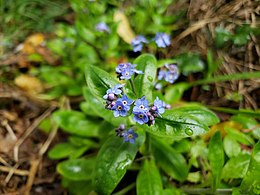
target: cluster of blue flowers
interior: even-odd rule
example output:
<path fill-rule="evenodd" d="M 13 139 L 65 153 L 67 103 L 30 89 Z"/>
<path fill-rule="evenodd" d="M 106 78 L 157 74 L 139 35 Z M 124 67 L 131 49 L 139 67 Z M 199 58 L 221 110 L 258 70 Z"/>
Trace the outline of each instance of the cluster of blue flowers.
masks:
<path fill-rule="evenodd" d="M 165 64 L 164 67 L 160 68 L 158 75 L 158 80 L 165 80 L 166 82 L 173 83 L 178 79 L 179 75 L 179 70 L 176 64 Z"/>
<path fill-rule="evenodd" d="M 116 68 L 116 72 L 118 76 L 119 79 L 122 80 L 129 80 L 132 76 L 134 74 L 143 74 L 143 72 L 139 70 L 136 70 L 136 66 L 135 64 L 127 63 L 123 63 L 119 64 Z"/>
<path fill-rule="evenodd" d="M 151 40 L 155 41 L 156 45 L 161 48 L 164 48 L 170 45 L 171 41 L 170 42 L 170 37 L 169 35 L 165 33 L 160 32 L 156 34 L 156 36 Z M 142 35 L 138 35 L 132 40 L 131 44 L 133 48 L 133 51 L 136 52 L 142 51 L 143 45 L 149 43 L 149 41 Z"/>
<path fill-rule="evenodd" d="M 148 101 L 144 96 L 139 99 L 135 100 L 135 101 L 127 97 L 123 90 L 124 84 L 118 84 L 107 90 L 105 95 L 102 98 L 106 100 L 106 104 L 105 108 L 113 111 L 114 116 L 117 117 L 121 116 L 124 117 L 128 115 L 133 114 L 134 115 L 133 120 L 138 123 L 142 125 L 142 124 L 146 124 L 150 126 L 154 124 L 157 117 L 164 113 L 165 109 L 169 109 L 171 105 L 167 105 L 161 100 L 157 96 L 153 103 L 149 105 Z M 129 80 L 133 74 L 143 74 L 143 72 L 139 70 L 136 70 L 136 65 L 129 63 L 120 63 L 116 68 L 116 72 L 120 80 Z M 124 141 L 127 142 L 134 143 L 134 142 L 138 135 L 131 129 L 127 131 L 125 130 L 125 126 L 121 125 L 117 130 L 117 136 L 124 137 Z"/>
<path fill-rule="evenodd" d="M 145 99 L 145 96 L 141 97 L 141 98 L 134 101 L 129 98 L 124 94 L 123 93 L 123 84 L 120 84 L 116 85 L 112 88 L 107 90 L 105 95 L 103 97 L 106 101 L 106 105 L 105 107 L 110 110 L 112 110 L 115 117 L 124 116 L 122 117 L 127 116 L 127 115 L 131 109 L 131 105 L 134 103 L 133 107 L 132 112 L 134 116 L 133 120 L 140 124 L 148 124 L 149 126 L 154 124 L 155 118 L 159 116 L 164 113 L 165 109 L 165 108 L 169 108 L 169 105 L 166 105 L 161 99 L 160 101 L 158 97 L 157 96 L 152 105 L 148 105 L 148 100 Z"/>

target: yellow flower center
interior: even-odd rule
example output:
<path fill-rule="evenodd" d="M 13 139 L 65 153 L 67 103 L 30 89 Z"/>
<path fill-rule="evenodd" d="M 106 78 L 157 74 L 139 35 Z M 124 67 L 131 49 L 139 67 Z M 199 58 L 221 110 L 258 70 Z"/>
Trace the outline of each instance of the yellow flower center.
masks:
<path fill-rule="evenodd" d="M 143 114 L 139 114 L 138 116 L 139 118 L 143 118 L 145 116 Z"/>
<path fill-rule="evenodd" d="M 118 110 L 122 110 L 122 106 L 118 106 Z"/>

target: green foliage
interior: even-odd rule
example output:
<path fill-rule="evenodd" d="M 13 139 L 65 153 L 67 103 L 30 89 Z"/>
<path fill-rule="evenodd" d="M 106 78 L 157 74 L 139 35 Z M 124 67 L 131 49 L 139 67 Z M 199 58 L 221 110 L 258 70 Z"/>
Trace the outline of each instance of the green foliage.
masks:
<path fill-rule="evenodd" d="M 212 171 L 213 178 L 212 189 L 215 190 L 218 188 L 220 182 L 222 169 L 224 164 L 224 155 L 223 146 L 221 138 L 220 132 L 216 132 L 211 139 L 209 143 L 209 151 L 208 156 Z"/>
<path fill-rule="evenodd" d="M 154 160 L 146 160 L 145 159 L 144 164 L 137 177 L 137 185 L 137 194 L 148 195 L 153 194 L 158 195 L 162 195 L 163 193 L 163 188 L 161 179 L 159 171 L 157 168 Z"/>
<path fill-rule="evenodd" d="M 100 194 L 110 194 L 114 189 L 120 181 L 125 174 L 127 169 L 133 161 L 139 148 L 145 140 L 145 134 L 138 130 L 139 136 L 135 144 L 125 143 L 119 138 L 114 136 L 108 139 L 103 145 L 98 153 L 96 166 L 95 166 L 93 178 L 92 178 L 95 190 Z"/>

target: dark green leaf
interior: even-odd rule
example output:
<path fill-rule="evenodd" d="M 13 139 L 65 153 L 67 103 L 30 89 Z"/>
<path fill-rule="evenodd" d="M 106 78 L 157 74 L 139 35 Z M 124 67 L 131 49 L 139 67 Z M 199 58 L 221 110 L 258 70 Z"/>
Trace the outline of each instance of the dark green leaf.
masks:
<path fill-rule="evenodd" d="M 213 136 L 210 141 L 209 144 L 209 148 L 208 157 L 210 164 L 213 177 L 213 182 L 212 186 L 213 190 L 217 190 L 215 189 L 218 188 L 220 181 L 221 174 L 224 163 L 224 155 L 223 146 L 221 138 L 221 135 L 219 131 L 217 131 Z"/>
<path fill-rule="evenodd" d="M 137 177 L 137 181 L 136 187 L 137 191 L 137 195 L 152 195 L 150 194 L 157 195 L 162 195 L 163 193 L 163 188 L 161 178 L 159 171 L 156 166 L 154 160 L 145 160 L 144 164 Z"/>
<path fill-rule="evenodd" d="M 101 148 L 98 154 L 97 159 L 96 165 L 93 178 L 93 182 L 95 187 L 96 192 L 100 194 L 111 194 L 111 193 L 120 181 L 125 174 L 127 169 L 132 163 L 139 148 L 143 143 L 145 138 L 144 135 L 145 135 L 143 131 L 139 130 L 138 132 L 138 138 L 134 144 L 123 142 L 122 138 L 117 137 L 113 136 L 108 139 Z"/>
<path fill-rule="evenodd" d="M 148 54 L 144 54 L 140 56 L 133 62 L 137 65 L 136 69 L 139 70 L 143 71 L 144 74 L 141 74 L 137 76 L 134 80 L 134 83 L 137 97 L 139 98 L 145 95 L 147 100 L 152 101 L 152 89 L 153 91 L 155 81 L 157 68 L 156 67 L 156 62 L 157 64 L 156 58 L 152 55 Z"/>
<path fill-rule="evenodd" d="M 92 159 L 73 159 L 65 161 L 62 162 L 58 164 L 57 169 L 58 172 L 63 176 L 71 180 L 87 180 L 91 179 L 92 175 L 92 172 L 96 162 L 94 158 L 90 158 Z"/>
<path fill-rule="evenodd" d="M 162 118 L 158 117 L 155 121 L 155 124 L 149 127 L 145 127 L 147 131 L 155 135 L 165 137 L 180 138 L 199 135 L 206 133 L 208 130 L 208 126 L 203 124 L 201 121 L 199 121 L 193 116 L 188 113 L 172 110 L 167 110 L 162 114 Z"/>
<path fill-rule="evenodd" d="M 184 157 L 170 146 L 156 139 L 152 140 L 153 151 L 155 156 L 158 163 L 165 172 L 167 174 L 173 178 L 179 181 L 183 181 L 187 178 L 188 172 L 189 169 Z"/>
<path fill-rule="evenodd" d="M 54 121 L 66 132 L 77 135 L 84 136 L 97 137 L 99 136 L 98 127 L 98 122 L 93 120 L 88 120 L 83 113 L 77 111 L 67 110 L 59 110 L 54 113 L 53 116 Z"/>
<path fill-rule="evenodd" d="M 260 194 L 260 140 L 254 147 L 254 149 L 253 149 L 248 170 L 240 186 L 241 194 Z"/>
<path fill-rule="evenodd" d="M 222 173 L 222 178 L 224 179 L 228 179 L 243 178 L 245 175 L 247 171 L 249 165 L 250 159 L 250 155 L 246 154 L 241 154 L 237 156 L 229 159 L 229 161 L 227 162 L 223 168 Z"/>
<path fill-rule="evenodd" d="M 94 96 L 102 98 L 106 93 L 106 92 L 109 88 L 113 88 L 115 85 L 120 84 L 115 78 L 105 71 L 99 68 L 94 66 L 89 65 L 87 66 L 86 67 L 86 71 L 85 71 L 87 86 L 88 84 L 89 89 Z"/>
<path fill-rule="evenodd" d="M 223 144 L 225 152 L 229 158 L 236 156 L 241 152 L 240 144 L 231 136 L 230 135 L 226 135 L 223 141 Z"/>

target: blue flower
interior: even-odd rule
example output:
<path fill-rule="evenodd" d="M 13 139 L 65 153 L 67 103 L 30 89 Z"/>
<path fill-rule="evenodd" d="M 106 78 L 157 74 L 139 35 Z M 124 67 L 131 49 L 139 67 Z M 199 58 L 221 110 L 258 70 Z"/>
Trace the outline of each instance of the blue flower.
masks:
<path fill-rule="evenodd" d="M 154 111 L 159 115 L 164 113 L 165 111 L 165 104 L 161 99 L 160 101 L 158 97 L 156 97 L 156 99 L 154 101 L 154 106 L 152 108 L 153 112 Z"/>
<path fill-rule="evenodd" d="M 139 110 L 140 111 L 133 111 L 134 117 L 133 119 L 135 119 L 133 120 L 140 124 L 144 124 L 148 122 L 149 120 L 149 119 L 146 113 Z"/>
<path fill-rule="evenodd" d="M 121 101 L 124 106 L 125 107 L 128 112 L 130 108 L 130 106 L 133 102 L 134 101 L 130 99 L 125 95 L 123 95 L 121 99 L 120 97 L 117 101 Z"/>
<path fill-rule="evenodd" d="M 177 79 L 179 76 L 179 74 L 178 73 L 174 73 L 169 71 L 169 72 L 166 73 L 165 77 L 165 81 L 169 82 L 170 83 L 174 83 Z"/>
<path fill-rule="evenodd" d="M 140 35 L 136 36 L 132 41 L 131 44 L 133 47 L 133 51 L 136 52 L 141 51 L 143 46 L 143 43 L 148 43 L 148 42 L 144 36 Z"/>
<path fill-rule="evenodd" d="M 165 48 L 165 47 L 170 45 L 171 41 L 170 43 L 170 36 L 168 34 L 164 33 L 160 33 L 162 32 L 158 33 L 157 33 L 155 37 L 155 41 L 158 47 Z"/>
<path fill-rule="evenodd" d="M 164 68 L 161 68 L 159 71 L 158 76 L 158 80 L 162 80 L 163 79 L 168 82 L 171 83 L 173 83 L 178 79 L 179 75 L 179 70 L 177 66 L 175 65 L 177 64 L 165 64 Z"/>
<path fill-rule="evenodd" d="M 135 105 L 133 108 L 133 112 L 147 112 L 149 109 L 148 102 L 149 101 L 145 99 L 145 96 L 144 96 L 141 98 L 136 100 Z"/>
<path fill-rule="evenodd" d="M 124 140 L 124 142 L 129 142 L 133 144 L 134 142 L 135 144 L 135 141 L 138 136 L 137 132 L 136 134 L 132 129 L 129 129 L 128 131 L 123 134 Z"/>
<path fill-rule="evenodd" d="M 95 28 L 96 28 L 97 31 L 101 32 L 105 32 L 110 33 L 110 28 L 107 26 L 108 25 L 103 22 L 101 22 L 97 24 Z"/>
<path fill-rule="evenodd" d="M 103 97 L 104 99 L 109 100 L 111 101 L 116 99 L 116 96 L 121 94 L 122 93 L 122 89 L 124 85 L 125 84 L 118 84 L 114 86 L 114 87 L 107 90 L 105 95 Z"/>
<path fill-rule="evenodd" d="M 115 103 L 115 105 L 110 109 L 114 111 L 114 116 L 116 117 L 121 116 L 125 116 L 127 115 L 127 111 L 130 109 L 127 105 L 126 107 L 121 100 L 117 100 Z"/>
<path fill-rule="evenodd" d="M 135 67 L 137 66 L 130 63 L 123 63 L 119 64 L 116 68 L 116 73 L 117 73 L 119 78 L 122 80 L 129 80 L 134 73 L 139 74 L 143 74 L 143 72 L 139 70 L 136 70 Z"/>

